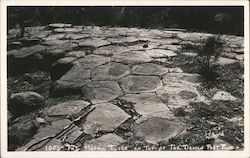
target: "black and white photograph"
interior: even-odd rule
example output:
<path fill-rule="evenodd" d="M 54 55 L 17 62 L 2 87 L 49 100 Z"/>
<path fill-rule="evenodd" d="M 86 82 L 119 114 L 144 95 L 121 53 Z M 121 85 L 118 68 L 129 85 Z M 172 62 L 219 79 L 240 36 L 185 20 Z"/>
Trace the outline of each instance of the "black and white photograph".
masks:
<path fill-rule="evenodd" d="M 205 151 L 209 152 L 243 152 L 243 157 L 249 157 L 249 122 L 248 117 L 249 96 L 246 85 L 249 79 L 249 67 L 247 63 L 249 59 L 249 45 L 246 41 L 249 36 L 249 28 L 246 24 L 247 3 L 242 3 L 231 5 L 196 5 L 176 5 L 172 4 L 166 5 L 114 5 L 110 4 L 102 5 L 77 5 L 77 1 L 69 5 L 61 5 L 59 0 L 53 5 L 41 5 L 21 4 L 5 5 L 5 23 L 0 22 L 5 32 L 1 32 L 1 148 L 7 149 L 6 153 L 23 154 L 41 152 L 56 154 L 61 152 L 72 155 L 92 151 L 97 153 L 107 151 L 116 153 L 123 152 L 128 153 L 158 151 L 162 157 L 168 157 L 168 152 L 173 151 L 180 153 L 184 151 L 188 153 Z"/>

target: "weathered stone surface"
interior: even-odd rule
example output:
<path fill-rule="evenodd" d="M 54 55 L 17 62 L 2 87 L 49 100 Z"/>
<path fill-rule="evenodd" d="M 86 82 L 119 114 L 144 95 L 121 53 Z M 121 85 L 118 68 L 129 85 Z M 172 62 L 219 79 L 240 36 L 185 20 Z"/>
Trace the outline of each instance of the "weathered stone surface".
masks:
<path fill-rule="evenodd" d="M 175 38 L 168 38 L 164 39 L 160 38 L 156 39 L 157 38 L 150 38 L 150 41 L 158 44 L 165 45 L 174 45 L 172 44 L 177 45 L 180 43 L 180 42 L 181 41 Z"/>
<path fill-rule="evenodd" d="M 199 76 L 198 74 L 178 73 L 169 73 L 164 75 L 163 80 L 163 84 L 164 82 L 165 86 L 159 90 L 156 91 L 157 95 L 160 97 L 163 102 L 167 104 L 169 108 L 173 109 L 182 107 L 189 108 L 189 104 L 194 101 L 196 100 L 200 100 L 201 95 L 200 94 L 196 88 L 199 84 L 198 82 L 199 80 Z"/>
<path fill-rule="evenodd" d="M 141 115 L 141 116 L 137 122 L 137 123 L 145 120 L 149 118 L 156 117 L 160 118 L 173 119 L 175 118 L 173 114 L 170 110 L 158 97 L 155 93 L 141 93 L 139 94 L 128 94 L 120 98 L 129 102 L 133 102 L 134 103 L 133 105 L 135 109 L 135 111 Z"/>
<path fill-rule="evenodd" d="M 122 89 L 127 93 L 131 93 L 146 92 L 150 92 L 155 91 L 161 87 L 162 85 L 162 81 L 161 83 L 160 77 L 156 76 L 150 76 L 134 75 L 130 75 L 125 77 L 120 80 Z"/>
<path fill-rule="evenodd" d="M 100 103 L 102 103 L 110 101 L 114 99 L 123 94 L 123 93 L 117 82 L 113 81 L 91 81 L 82 87 L 83 93 L 84 93 L 84 97 L 90 99 L 93 104 Z"/>
<path fill-rule="evenodd" d="M 125 142 L 125 140 L 118 136 L 112 133 L 111 133 L 104 135 L 98 138 L 90 140 L 91 141 L 86 141 L 84 146 L 84 150 L 87 151 L 112 151 L 116 150 L 117 146 Z"/>
<path fill-rule="evenodd" d="M 38 45 L 40 43 L 40 39 L 32 38 L 34 39 L 30 38 L 25 38 L 20 40 L 19 40 L 22 44 L 22 46 L 26 47 L 35 46 L 33 45 Z"/>
<path fill-rule="evenodd" d="M 82 126 L 82 127 L 84 130 L 84 132 L 89 134 L 94 135 L 102 131 L 112 131 L 129 118 L 130 116 L 117 106 L 110 103 L 101 103 L 103 104 L 98 104 L 94 105 L 95 109 L 95 110 L 90 113 L 87 117 L 86 120 Z"/>
<path fill-rule="evenodd" d="M 82 29 L 80 28 L 58 28 L 54 29 L 55 32 L 64 33 L 78 33 L 82 31 Z"/>
<path fill-rule="evenodd" d="M 49 37 L 43 38 L 43 40 L 48 41 L 55 40 L 59 40 L 63 39 L 66 35 L 65 33 L 57 33 L 59 34 L 54 34 L 47 36 Z"/>
<path fill-rule="evenodd" d="M 45 140 L 44 143 L 43 143 L 36 145 L 29 149 L 29 151 L 60 151 L 60 150 L 63 146 L 61 140 L 54 138 L 47 142 Z M 39 141 L 39 139 L 32 139 L 31 141 L 26 144 L 22 147 L 19 148 L 15 151 L 26 151 L 26 149 L 35 143 Z"/>
<path fill-rule="evenodd" d="M 77 40 L 85 38 L 88 38 L 90 35 L 86 33 L 86 34 L 73 33 L 69 33 L 65 35 L 67 36 L 63 37 L 67 39 Z"/>
<path fill-rule="evenodd" d="M 177 72 L 171 72 L 173 73 L 168 73 L 163 76 L 163 81 L 164 85 L 167 85 L 178 86 L 178 84 L 181 84 L 186 82 L 188 84 L 195 84 L 195 85 L 199 84 L 200 79 L 200 75 L 198 74 L 185 73 Z M 169 70 L 173 71 L 170 69 L 169 69 Z"/>
<path fill-rule="evenodd" d="M 54 57 L 58 57 L 58 56 L 62 57 L 67 53 L 65 52 L 70 51 L 78 46 L 76 43 L 70 42 L 64 42 L 66 43 L 62 42 L 64 43 L 58 45 L 54 45 L 48 48 L 48 50 L 46 54 L 47 56 Z"/>
<path fill-rule="evenodd" d="M 90 79 L 90 69 L 86 69 L 83 65 L 83 67 L 79 66 L 73 66 L 74 67 L 64 75 L 58 80 L 55 82 L 55 86 L 54 88 L 55 90 L 71 88 L 76 88 L 80 87 L 89 82 L 90 82 L 89 77 Z"/>
<path fill-rule="evenodd" d="M 24 92 L 12 94 L 9 100 L 8 108 L 11 113 L 16 116 L 19 116 L 24 114 L 35 110 L 44 106 L 45 105 L 45 101 L 44 97 L 39 94 L 35 92 L 27 91 L 28 92 Z"/>
<path fill-rule="evenodd" d="M 91 73 L 92 80 L 117 80 L 129 74 L 130 72 L 130 67 L 127 65 L 123 65 L 125 64 L 111 62 L 104 65 L 99 66 L 93 69 Z"/>
<path fill-rule="evenodd" d="M 111 60 L 115 62 L 119 62 L 127 64 L 134 64 L 150 62 L 152 59 L 148 54 L 143 51 L 132 51 L 128 52 L 125 52 L 117 54 L 114 55 L 111 59 Z"/>
<path fill-rule="evenodd" d="M 149 143 L 156 144 L 161 141 L 167 141 L 171 138 L 176 136 L 185 130 L 183 126 L 178 122 L 170 121 L 166 119 L 160 118 L 151 118 L 146 121 L 140 124 L 135 128 L 135 132 L 136 136 L 142 137 L 145 141 Z"/>
<path fill-rule="evenodd" d="M 148 50 L 145 52 L 153 58 L 157 58 L 168 57 L 172 57 L 177 56 L 176 52 L 175 54 L 174 51 L 170 50 L 156 49 L 151 49 L 153 50 Z"/>
<path fill-rule="evenodd" d="M 231 101 L 235 101 L 238 99 L 236 97 L 232 96 L 229 92 L 223 91 L 219 91 L 215 94 L 214 95 L 212 99 L 215 100 L 221 100 L 228 101 L 226 100 Z"/>
<path fill-rule="evenodd" d="M 113 38 L 108 38 L 107 40 L 112 43 L 120 44 L 125 43 L 130 43 L 135 42 L 140 40 L 132 36 L 129 37 L 125 37 Z"/>
<path fill-rule="evenodd" d="M 14 124 L 8 127 L 8 143 L 10 144 L 21 145 L 36 133 L 39 127 L 39 125 L 35 123 L 34 117 L 30 116 L 26 116 L 28 117 L 19 117 L 19 118 L 15 120 Z"/>
<path fill-rule="evenodd" d="M 111 46 L 107 46 L 101 47 L 93 51 L 95 52 L 92 53 L 96 54 L 103 55 L 111 56 L 115 54 L 123 53 L 124 52 L 128 52 L 129 50 L 129 49 L 123 46 L 119 46 L 109 45 Z"/>
<path fill-rule="evenodd" d="M 83 39 L 78 41 L 79 46 L 83 46 L 87 47 L 85 46 L 92 47 L 99 47 L 103 46 L 108 45 L 111 43 L 106 40 L 101 39 L 97 38 L 89 38 L 87 39 Z"/>
<path fill-rule="evenodd" d="M 87 102 L 82 100 L 75 100 L 73 101 L 69 101 L 61 103 L 57 105 L 51 106 L 47 111 L 48 116 L 70 116 L 70 115 L 79 113 L 83 109 L 89 105 L 91 104 Z"/>
<path fill-rule="evenodd" d="M 236 59 L 240 61 L 243 61 L 244 59 L 244 54 L 239 54 L 241 55 L 236 55 L 235 58 Z"/>
<path fill-rule="evenodd" d="M 236 60 L 222 57 L 219 57 L 217 61 L 216 62 L 217 64 L 222 65 L 226 65 L 231 64 L 237 62 Z"/>
<path fill-rule="evenodd" d="M 8 57 L 10 55 L 11 55 L 15 57 L 16 58 L 25 58 L 29 56 L 41 53 L 44 53 L 46 51 L 46 47 L 45 46 L 37 45 L 36 46 L 26 47 L 24 47 L 20 49 L 15 49 L 7 52 Z"/>
<path fill-rule="evenodd" d="M 128 48 L 132 51 L 141 51 L 146 50 L 153 49 L 157 48 L 159 44 L 151 42 L 144 42 L 146 43 L 137 44 L 128 46 Z"/>
<path fill-rule="evenodd" d="M 38 131 L 33 137 L 33 138 L 37 139 L 36 138 L 40 139 L 45 137 L 54 135 L 58 133 L 64 129 L 64 127 L 65 127 L 71 124 L 71 121 L 67 119 L 62 119 L 64 120 L 60 120 L 52 122 L 51 125 L 48 125 L 44 127 L 40 127 L 38 130 Z M 76 127 L 75 127 L 71 130 L 75 130 L 78 128 Z"/>
<path fill-rule="evenodd" d="M 68 71 L 73 67 L 73 61 L 74 61 L 77 59 L 73 57 L 64 57 L 66 58 L 62 58 L 58 60 L 51 66 L 50 71 L 49 70 L 50 76 L 52 81 L 55 81 L 59 79 Z"/>
<path fill-rule="evenodd" d="M 143 64 L 137 65 L 133 67 L 132 72 L 133 74 L 146 75 L 157 75 L 159 76 L 164 74 L 168 72 L 168 68 L 164 67 L 163 66 L 151 63 L 147 63 Z"/>
<path fill-rule="evenodd" d="M 197 56 L 197 53 L 189 52 L 182 52 L 184 53 L 180 53 L 186 56 L 194 57 Z"/>
<path fill-rule="evenodd" d="M 168 71 L 171 73 L 183 73 L 183 70 L 181 68 L 177 67 L 173 68 L 168 68 Z"/>
<path fill-rule="evenodd" d="M 77 140 L 77 138 L 83 134 L 83 132 L 79 130 L 74 130 L 76 131 L 72 131 L 65 140 L 65 142 L 72 144 Z"/>
<path fill-rule="evenodd" d="M 70 27 L 73 25 L 71 24 L 57 23 L 53 23 L 55 24 L 49 24 L 49 27 L 56 28 L 62 28 L 67 27 L 65 28 Z"/>
<path fill-rule="evenodd" d="M 97 55 L 91 55 L 93 54 L 89 55 L 88 55 L 83 58 L 80 59 L 75 62 L 73 62 L 77 65 L 79 65 L 79 67 L 87 69 L 96 67 L 97 66 L 102 65 L 106 63 L 110 62 L 110 58 L 108 57 L 101 56 Z"/>
<path fill-rule="evenodd" d="M 159 46 L 158 45 L 158 49 L 164 49 L 169 50 L 176 51 L 180 49 L 180 46 L 178 45 L 169 45 L 163 44 Z"/>
<path fill-rule="evenodd" d="M 44 45 L 51 46 L 56 46 L 57 45 L 61 46 L 65 44 L 71 42 L 68 40 L 64 40 L 50 39 L 52 40 L 48 40 L 41 43 Z"/>
<path fill-rule="evenodd" d="M 68 53 L 64 56 L 66 56 L 78 58 L 86 56 L 86 51 L 73 51 Z"/>

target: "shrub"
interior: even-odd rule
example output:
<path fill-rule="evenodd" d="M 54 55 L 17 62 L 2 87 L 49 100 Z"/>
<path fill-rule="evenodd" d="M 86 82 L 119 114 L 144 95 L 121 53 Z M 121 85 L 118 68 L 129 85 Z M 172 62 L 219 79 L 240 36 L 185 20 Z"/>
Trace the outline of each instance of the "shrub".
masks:
<path fill-rule="evenodd" d="M 211 36 L 206 39 L 205 40 L 198 51 L 198 55 L 197 55 L 200 68 L 200 74 L 207 80 L 213 80 L 215 79 L 217 75 L 215 71 L 215 63 L 220 56 L 221 56 L 224 44 L 219 35 L 215 36 Z"/>

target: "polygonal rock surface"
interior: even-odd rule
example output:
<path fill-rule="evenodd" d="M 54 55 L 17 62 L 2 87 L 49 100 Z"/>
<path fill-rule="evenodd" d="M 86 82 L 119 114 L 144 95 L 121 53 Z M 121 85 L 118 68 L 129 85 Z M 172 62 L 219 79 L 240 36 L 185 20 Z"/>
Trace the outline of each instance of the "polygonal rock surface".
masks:
<path fill-rule="evenodd" d="M 30 148 L 29 147 L 35 143 L 36 143 L 40 140 L 38 139 L 33 139 L 29 142 L 23 146 L 17 149 L 16 151 L 26 151 L 27 148 L 29 148 L 28 152 L 29 151 L 60 151 L 60 150 L 63 145 L 62 146 L 62 141 L 59 139 L 57 139 L 55 138 L 50 140 L 46 143 L 46 140 L 45 143 L 39 143 L 39 144 L 34 146 Z M 47 143 L 45 144 L 47 145 L 42 145 L 44 144 Z"/>
<path fill-rule="evenodd" d="M 158 97 L 155 93 L 141 93 L 139 94 L 128 94 L 120 98 L 129 102 L 132 102 L 136 104 L 133 104 L 135 111 L 141 115 L 142 115 L 139 121 L 136 122 L 139 122 L 149 118 L 155 117 L 171 119 L 175 118 L 173 114 L 170 110 Z"/>
<path fill-rule="evenodd" d="M 104 135 L 98 138 L 90 140 L 91 141 L 86 141 L 84 146 L 84 150 L 87 151 L 107 151 L 111 150 L 111 151 L 115 150 L 116 147 L 122 143 L 126 142 L 125 141 L 125 140 L 115 134 L 111 133 Z"/>
<path fill-rule="evenodd" d="M 180 43 L 180 40 L 173 38 L 168 38 L 164 39 L 160 38 L 159 39 L 151 38 L 150 41 L 156 43 L 163 45 L 167 45 L 178 44 Z"/>
<path fill-rule="evenodd" d="M 87 39 L 83 39 L 78 41 L 79 46 L 83 46 L 87 47 L 85 46 L 94 47 L 100 47 L 105 45 L 109 45 L 111 43 L 106 40 L 104 40 L 97 38 L 89 38 Z"/>
<path fill-rule="evenodd" d="M 71 69 L 58 80 L 56 81 L 55 85 L 56 85 L 55 89 L 63 89 L 71 87 L 71 88 L 75 87 L 74 88 L 80 87 L 89 82 L 90 74 L 90 70 L 85 68 L 86 67 L 77 66 L 75 66 Z"/>
<path fill-rule="evenodd" d="M 237 62 L 236 60 L 222 57 L 219 57 L 217 61 L 216 62 L 217 64 L 222 65 L 226 65 L 231 64 Z"/>
<path fill-rule="evenodd" d="M 171 86 L 171 84 L 166 86 L 165 86 L 161 89 L 157 91 L 156 92 L 163 102 L 167 104 L 171 109 L 183 107 L 186 108 L 188 108 L 190 103 L 193 102 L 201 97 L 199 92 L 197 91 L 196 87 L 193 87 L 189 85 L 181 84 L 178 86 Z"/>
<path fill-rule="evenodd" d="M 132 72 L 133 74 L 146 75 L 157 75 L 159 76 L 164 74 L 168 72 L 168 68 L 162 66 L 157 64 L 150 63 L 147 63 L 143 64 L 137 65 L 133 67 Z"/>
<path fill-rule="evenodd" d="M 57 34 L 53 34 L 48 36 L 48 37 L 42 39 L 46 41 L 55 40 L 59 40 L 63 39 L 66 35 L 65 33 L 59 33 Z"/>
<path fill-rule="evenodd" d="M 76 139 L 84 133 L 78 129 L 76 130 L 71 132 L 65 140 L 65 142 L 72 144 L 76 141 L 74 140 L 78 140 Z"/>
<path fill-rule="evenodd" d="M 79 113 L 83 109 L 89 105 L 91 104 L 87 102 L 82 100 L 73 100 L 75 101 L 70 101 L 61 103 L 57 105 L 52 106 L 47 110 L 48 116 L 70 116 L 70 115 Z"/>
<path fill-rule="evenodd" d="M 151 50 L 147 50 L 146 53 L 148 54 L 153 58 L 157 58 L 168 57 L 172 57 L 177 56 L 176 52 L 175 54 L 174 51 L 170 50 L 157 49 L 153 49 Z"/>
<path fill-rule="evenodd" d="M 119 46 L 109 45 L 111 46 L 107 46 L 101 47 L 93 51 L 95 52 L 92 53 L 102 55 L 106 55 L 110 56 L 116 54 L 122 53 L 124 52 L 128 52 L 129 50 L 129 49 L 123 46 Z"/>
<path fill-rule="evenodd" d="M 194 101 L 199 99 L 201 96 L 196 87 L 200 84 L 198 83 L 199 79 L 199 75 L 198 74 L 178 73 L 169 73 L 164 75 L 163 80 L 163 84 L 164 82 L 165 86 L 158 90 L 156 92 L 163 102 L 167 104 L 171 109 L 175 108 L 184 107 L 189 107 L 189 104 Z"/>
<path fill-rule="evenodd" d="M 167 141 L 171 138 L 176 136 L 182 132 L 183 132 L 184 128 L 180 123 L 161 118 L 151 118 L 146 121 L 140 124 L 135 128 L 135 132 L 136 136 L 141 137 L 147 142 L 149 143 L 156 144 L 161 141 Z"/>
<path fill-rule="evenodd" d="M 86 51 L 74 51 L 67 53 L 66 56 L 78 58 L 86 56 Z"/>
<path fill-rule="evenodd" d="M 231 101 L 235 101 L 238 99 L 236 98 L 229 93 L 230 92 L 223 91 L 219 91 L 215 94 L 214 95 L 212 99 L 214 100 L 218 100 Z"/>
<path fill-rule="evenodd" d="M 113 81 L 90 81 L 92 82 L 88 83 L 82 87 L 83 93 L 84 93 L 84 97 L 90 99 L 93 104 L 107 102 L 112 100 L 123 94 L 123 93 L 117 82 Z"/>
<path fill-rule="evenodd" d="M 163 84 L 166 85 L 172 85 L 172 86 L 180 84 L 184 82 L 187 82 L 187 84 L 199 84 L 200 79 L 200 75 L 199 74 L 183 73 L 174 72 L 172 73 L 168 73 L 163 76 Z"/>
<path fill-rule="evenodd" d="M 53 23 L 55 24 L 49 24 L 49 27 L 55 28 L 59 28 L 70 27 L 73 25 L 71 24 L 57 23 Z"/>
<path fill-rule="evenodd" d="M 60 120 L 52 122 L 51 125 L 46 125 L 48 126 L 39 128 L 37 134 L 34 135 L 33 138 L 43 138 L 45 137 L 54 135 L 60 132 L 61 131 L 67 126 L 71 124 L 71 121 L 67 119 L 62 119 L 64 120 Z M 72 130 L 78 129 L 75 127 Z"/>
<path fill-rule="evenodd" d="M 127 64 L 134 64 L 150 62 L 152 59 L 148 54 L 143 51 L 132 51 L 128 52 L 125 52 L 117 54 L 114 55 L 111 59 L 111 60 L 115 62 L 119 62 Z"/>
<path fill-rule="evenodd" d="M 130 75 L 125 77 L 120 80 L 122 89 L 127 93 L 131 93 L 146 92 L 150 92 L 154 91 L 158 89 L 162 86 L 162 83 L 160 77 L 156 76 L 150 76 L 134 75 Z"/>
<path fill-rule="evenodd" d="M 86 120 L 82 126 L 82 127 L 84 130 L 84 132 L 89 134 L 94 135 L 98 133 L 100 131 L 112 131 L 129 118 L 130 116 L 121 109 L 115 105 L 110 103 L 100 103 L 102 104 L 98 104 L 94 105 L 95 109 L 87 116 Z"/>
<path fill-rule="evenodd" d="M 180 49 L 180 46 L 178 45 L 164 45 L 166 44 L 158 46 L 158 49 L 165 49 L 169 50 L 176 51 Z"/>
<path fill-rule="evenodd" d="M 76 61 L 75 63 L 81 67 L 82 68 L 88 69 L 89 68 L 93 68 L 97 66 L 102 65 L 109 62 L 111 60 L 109 59 L 111 58 L 102 56 L 96 55 L 88 55 Z"/>
<path fill-rule="evenodd" d="M 27 91 L 28 92 L 24 92 L 12 94 L 9 100 L 8 109 L 12 114 L 16 116 L 20 116 L 21 115 L 35 110 L 39 108 L 40 108 L 45 105 L 45 101 L 44 97 L 39 94 L 35 92 Z"/>
<path fill-rule="evenodd" d="M 64 32 L 67 33 L 75 33 L 80 32 L 83 30 L 80 28 L 58 28 L 54 29 L 55 32 L 64 33 Z"/>
<path fill-rule="evenodd" d="M 151 42 L 148 43 L 147 41 L 146 43 L 144 43 L 133 45 L 128 46 L 128 47 L 131 51 L 135 51 L 146 50 L 153 49 L 157 48 L 159 44 Z"/>
<path fill-rule="evenodd" d="M 104 65 L 99 66 L 93 69 L 91 73 L 92 79 L 93 80 L 117 80 L 129 74 L 130 70 L 130 67 L 127 65 L 123 65 L 125 64 L 111 62 Z"/>
<path fill-rule="evenodd" d="M 112 43 L 130 43 L 138 41 L 138 39 L 132 36 L 133 37 L 126 37 L 112 38 L 108 38 L 107 40 Z"/>
<path fill-rule="evenodd" d="M 11 55 L 12 55 L 16 58 L 24 58 L 29 56 L 32 55 L 45 52 L 46 51 L 46 47 L 45 46 L 37 45 L 36 46 L 26 47 L 19 49 L 15 49 L 7 52 L 8 56 Z"/>
<path fill-rule="evenodd" d="M 77 40 L 89 37 L 90 35 L 89 34 L 85 34 L 73 33 L 69 33 L 65 35 L 67 36 L 63 37 L 67 39 Z"/>

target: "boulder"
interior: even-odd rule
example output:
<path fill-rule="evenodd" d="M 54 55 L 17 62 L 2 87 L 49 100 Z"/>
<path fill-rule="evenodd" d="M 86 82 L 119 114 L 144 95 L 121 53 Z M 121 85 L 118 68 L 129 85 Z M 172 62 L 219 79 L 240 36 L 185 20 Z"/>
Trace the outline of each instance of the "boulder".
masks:
<path fill-rule="evenodd" d="M 27 91 L 28 92 L 24 92 L 12 94 L 9 100 L 8 107 L 9 111 L 15 116 L 19 116 L 30 112 L 40 108 L 44 106 L 45 105 L 45 101 L 44 97 L 39 94 L 35 92 Z"/>

